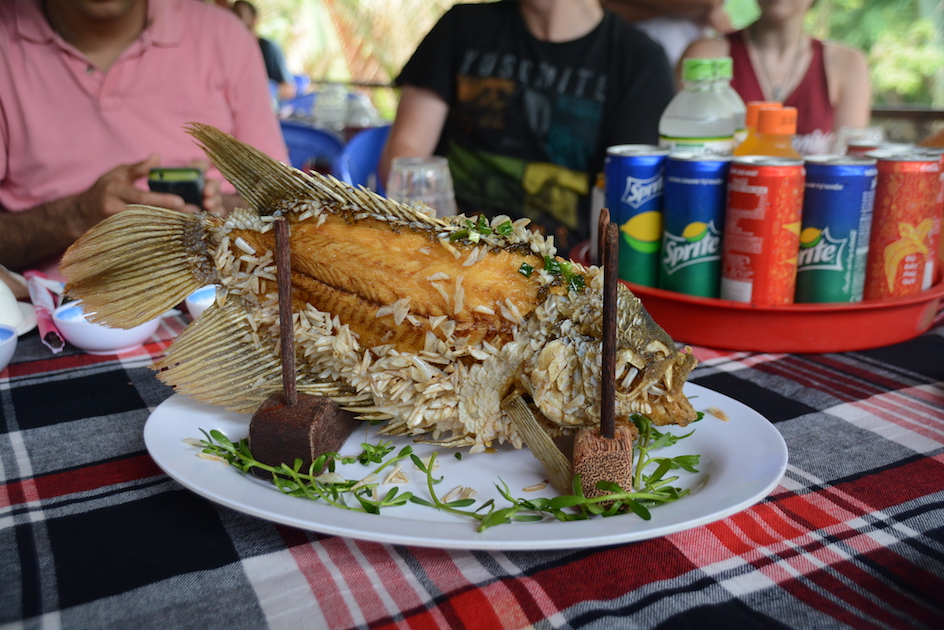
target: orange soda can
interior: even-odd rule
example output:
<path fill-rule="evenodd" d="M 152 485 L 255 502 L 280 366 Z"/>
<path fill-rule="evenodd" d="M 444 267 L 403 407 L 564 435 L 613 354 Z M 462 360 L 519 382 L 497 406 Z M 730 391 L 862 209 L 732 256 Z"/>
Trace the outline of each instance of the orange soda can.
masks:
<path fill-rule="evenodd" d="M 729 171 L 725 223 L 722 244 L 722 276 L 720 286 L 720 298 L 763 305 L 791 304 L 794 299 L 805 176 L 804 162 L 798 159 L 769 156 L 734 157 Z"/>
<path fill-rule="evenodd" d="M 938 201 L 941 190 L 941 161 L 939 156 L 914 152 L 884 151 L 880 149 L 868 155 L 877 158 L 878 176 L 864 295 L 864 299 L 883 299 L 913 295 L 932 286 L 941 224 L 941 207 Z"/>

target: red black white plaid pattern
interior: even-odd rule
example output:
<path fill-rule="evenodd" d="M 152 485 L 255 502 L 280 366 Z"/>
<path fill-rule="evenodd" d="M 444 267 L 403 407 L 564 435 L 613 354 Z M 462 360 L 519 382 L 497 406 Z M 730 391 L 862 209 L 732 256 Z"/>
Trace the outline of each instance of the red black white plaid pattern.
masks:
<path fill-rule="evenodd" d="M 220 507 L 188 492 L 162 474 L 145 451 L 141 431 L 150 412 L 171 393 L 147 367 L 182 327 L 182 320 L 169 318 L 152 343 L 130 355 L 93 357 L 70 348 L 53 358 L 34 332 L 23 337 L 14 363 L 0 374 L 0 627 L 88 628 L 666 628 L 944 628 L 944 326 L 911 341 L 878 350 L 828 355 L 778 355 L 695 350 L 702 362 L 691 380 L 749 404 L 773 422 L 787 441 L 791 460 L 783 481 L 765 501 L 732 517 L 670 536 L 612 547 L 524 552 L 457 551 L 395 546 L 322 535 L 274 524 Z"/>

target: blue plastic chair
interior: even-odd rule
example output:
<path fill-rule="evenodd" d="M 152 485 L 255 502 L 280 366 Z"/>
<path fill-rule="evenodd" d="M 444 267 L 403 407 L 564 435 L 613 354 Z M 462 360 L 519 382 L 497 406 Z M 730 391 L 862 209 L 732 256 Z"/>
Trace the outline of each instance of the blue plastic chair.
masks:
<path fill-rule="evenodd" d="M 316 170 L 323 173 L 327 171 L 337 177 L 339 170 L 339 160 L 344 146 L 340 139 L 329 132 L 304 125 L 280 120 L 282 133 L 288 149 L 289 159 L 292 166 L 301 170 Z"/>
<path fill-rule="evenodd" d="M 344 148 L 338 162 L 338 168 L 336 176 L 343 181 L 352 185 L 362 185 L 384 195 L 384 185 L 379 180 L 377 173 L 380 157 L 390 131 L 390 125 L 363 130 L 352 138 Z"/>
<path fill-rule="evenodd" d="M 303 95 L 307 92 L 311 85 L 311 80 L 309 76 L 305 75 L 293 75 L 293 79 L 296 86 L 296 95 Z"/>
<path fill-rule="evenodd" d="M 309 116 L 313 115 L 314 104 L 317 97 L 317 92 L 305 93 L 281 102 L 281 108 L 289 112 L 293 115 Z"/>

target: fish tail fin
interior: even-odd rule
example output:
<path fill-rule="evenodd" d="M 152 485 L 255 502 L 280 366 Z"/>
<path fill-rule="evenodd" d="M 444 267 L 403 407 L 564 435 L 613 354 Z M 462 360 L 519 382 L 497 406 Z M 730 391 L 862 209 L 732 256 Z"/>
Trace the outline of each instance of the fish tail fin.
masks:
<path fill-rule="evenodd" d="M 123 328 L 129 328 L 153 319 L 184 300 L 189 294 L 204 285 L 217 281 L 206 237 L 206 222 L 201 216 L 172 210 L 142 206 L 129 206 L 126 210 L 103 221 L 90 229 L 67 250 L 60 264 L 60 271 L 68 279 L 66 290 L 68 295 L 82 301 L 90 319 Z"/>

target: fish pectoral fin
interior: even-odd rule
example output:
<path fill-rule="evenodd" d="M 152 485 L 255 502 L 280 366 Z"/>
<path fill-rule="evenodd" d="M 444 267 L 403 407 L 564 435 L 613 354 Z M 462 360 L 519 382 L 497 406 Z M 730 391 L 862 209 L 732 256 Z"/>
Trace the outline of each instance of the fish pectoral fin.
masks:
<path fill-rule="evenodd" d="M 281 369 L 278 355 L 267 347 L 253 330 L 247 318 L 245 306 L 239 300 L 231 297 L 223 305 L 208 309 L 176 338 L 165 357 L 153 364 L 160 381 L 175 386 L 177 391 L 205 403 L 218 405 L 232 411 L 251 413 L 273 392 L 281 390 Z"/>

